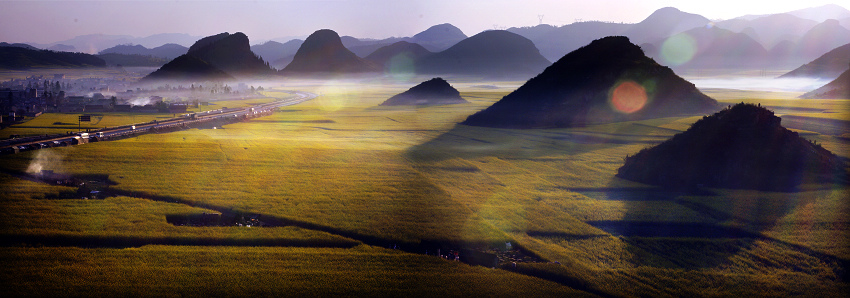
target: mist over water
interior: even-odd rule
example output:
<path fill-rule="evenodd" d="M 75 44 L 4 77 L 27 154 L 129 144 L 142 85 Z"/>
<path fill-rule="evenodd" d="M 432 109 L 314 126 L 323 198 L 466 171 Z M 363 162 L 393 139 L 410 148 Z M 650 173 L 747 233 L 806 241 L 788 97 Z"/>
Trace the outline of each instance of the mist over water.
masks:
<path fill-rule="evenodd" d="M 827 84 L 831 80 L 814 78 L 780 78 L 758 77 L 727 77 L 725 78 L 689 78 L 688 80 L 701 89 L 711 88 L 724 89 L 730 89 L 755 91 L 792 92 L 808 92 Z"/>

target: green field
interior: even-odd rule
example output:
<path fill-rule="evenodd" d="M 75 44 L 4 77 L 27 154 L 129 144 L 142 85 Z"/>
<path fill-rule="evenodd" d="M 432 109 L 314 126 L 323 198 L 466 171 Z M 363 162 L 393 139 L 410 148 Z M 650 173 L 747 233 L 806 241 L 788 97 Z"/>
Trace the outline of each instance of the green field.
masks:
<path fill-rule="evenodd" d="M 481 82 L 455 82 L 468 104 L 426 107 L 378 107 L 381 102 L 409 87 L 406 83 L 328 81 L 287 83 L 286 88 L 317 93 L 320 97 L 267 116 L 213 130 L 189 130 L 0 156 L 0 180 L 3 186 L 0 233 L 4 236 L 2 288 L 16 296 L 28 293 L 79 293 L 85 295 L 152 293 L 171 296 L 303 294 L 404 295 L 472 295 L 493 296 L 596 294 L 606 296 L 841 296 L 850 289 L 847 279 L 850 231 L 850 189 L 845 185 L 804 185 L 799 193 L 778 193 L 715 189 L 700 193 L 672 193 L 613 177 L 625 156 L 658 143 L 687 128 L 700 117 L 665 118 L 564 129 L 513 130 L 470 127 L 456 124 L 510 92 L 518 82 L 494 82 L 501 89 L 483 88 Z M 764 99 L 765 95 L 744 91 L 712 90 L 707 93 L 725 103 L 758 102 L 795 121 L 789 127 L 840 156 L 850 158 L 846 119 L 850 119 L 850 106 L 846 100 L 795 100 L 785 95 Z M 99 200 L 79 200 L 75 189 L 19 179 L 21 173 L 41 169 L 82 176 L 106 176 L 120 196 Z M 535 257 L 531 262 L 503 263 L 505 270 L 471 266 L 434 257 L 433 245 L 445 248 L 504 249 L 506 241 Z M 166 216 L 209 212 L 256 215 L 286 224 L 280 227 L 190 227 L 168 224 Z M 47 114 L 26 123 L 54 123 L 64 114 Z M 266 96 L 279 97 L 287 94 L 269 90 Z"/>

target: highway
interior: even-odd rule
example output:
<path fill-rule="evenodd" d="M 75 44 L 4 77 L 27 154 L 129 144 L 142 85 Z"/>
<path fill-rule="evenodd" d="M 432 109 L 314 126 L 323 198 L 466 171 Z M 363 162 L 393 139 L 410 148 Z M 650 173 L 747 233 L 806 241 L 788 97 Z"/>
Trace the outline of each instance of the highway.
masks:
<path fill-rule="evenodd" d="M 173 131 L 210 124 L 221 123 L 225 124 L 241 121 L 248 119 L 272 114 L 276 108 L 293 105 L 307 101 L 319 96 L 313 93 L 298 91 L 283 91 L 296 96 L 246 108 L 228 108 L 195 113 L 185 114 L 177 118 L 122 126 L 105 128 L 94 131 L 80 132 L 74 134 L 57 136 L 57 135 L 4 140 L 0 144 L 0 154 L 9 154 L 44 148 L 74 145 L 124 138 L 147 133 Z"/>

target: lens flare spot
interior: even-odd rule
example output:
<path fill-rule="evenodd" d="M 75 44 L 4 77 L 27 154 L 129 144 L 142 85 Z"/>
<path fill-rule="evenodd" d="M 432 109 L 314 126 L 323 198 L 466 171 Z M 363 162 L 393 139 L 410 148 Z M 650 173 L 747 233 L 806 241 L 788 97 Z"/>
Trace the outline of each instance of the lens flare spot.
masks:
<path fill-rule="evenodd" d="M 683 64 L 691 60 L 695 54 L 697 49 L 695 40 L 687 34 L 683 33 L 672 36 L 663 42 L 661 49 L 661 58 L 669 65 L 675 66 Z"/>
<path fill-rule="evenodd" d="M 387 70 L 392 77 L 401 80 L 406 80 L 411 78 L 415 72 L 414 59 L 408 54 L 403 53 L 396 55 L 389 59 L 386 66 Z"/>
<path fill-rule="evenodd" d="M 647 95 L 645 89 L 637 83 L 632 81 L 624 81 L 615 87 L 611 94 L 611 104 L 617 111 L 628 114 L 641 110 L 647 102 Z"/>

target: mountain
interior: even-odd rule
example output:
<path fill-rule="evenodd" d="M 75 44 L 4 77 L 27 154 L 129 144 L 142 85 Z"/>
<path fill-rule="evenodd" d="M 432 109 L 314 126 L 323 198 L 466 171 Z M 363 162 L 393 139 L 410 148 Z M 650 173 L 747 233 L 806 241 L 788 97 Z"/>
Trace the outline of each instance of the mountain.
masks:
<path fill-rule="evenodd" d="M 151 56 L 147 55 L 131 54 L 106 53 L 95 55 L 104 60 L 108 66 L 117 66 L 132 67 L 136 66 L 153 67 L 159 67 L 170 61 L 164 58 Z"/>
<path fill-rule="evenodd" d="M 580 21 L 559 27 L 555 27 L 548 25 L 540 25 L 532 27 L 516 28 L 511 28 L 507 30 L 521 35 L 533 41 L 543 56 L 552 61 L 556 60 L 568 53 L 597 39 L 607 36 L 623 35 L 628 37 L 637 44 L 642 44 L 656 41 L 693 28 L 706 26 L 710 21 L 700 15 L 683 12 L 675 8 L 666 7 L 657 10 L 641 22 L 636 24 L 609 23 L 594 21 Z"/>
<path fill-rule="evenodd" d="M 432 52 L 441 51 L 448 48 L 467 37 L 461 30 L 451 24 L 445 23 L 446 24 L 435 25 L 411 37 L 392 37 L 384 39 L 360 39 L 350 36 L 341 36 L 340 38 L 344 47 L 359 57 L 365 57 L 382 47 L 388 46 L 401 41 L 418 44 L 423 47 Z"/>
<path fill-rule="evenodd" d="M 132 41 L 135 44 L 139 44 L 145 47 L 153 49 L 163 45 L 171 44 L 175 44 L 185 48 L 191 45 L 201 37 L 187 34 L 179 33 L 163 33 L 159 34 L 155 34 L 150 36 L 139 38 L 133 38 Z"/>
<path fill-rule="evenodd" d="M 263 59 L 259 57 L 251 51 L 248 37 L 243 33 L 239 32 L 232 34 L 226 32 L 206 37 L 199 40 L 189 48 L 187 54 L 198 58 L 232 75 L 245 75 L 249 76 L 273 74 L 273 71 Z"/>
<path fill-rule="evenodd" d="M 175 58 L 188 52 L 188 48 L 182 45 L 174 43 L 168 43 L 157 47 L 151 48 L 147 54 L 156 57 L 161 57 L 170 60 Z"/>
<path fill-rule="evenodd" d="M 523 30 L 512 28 L 507 30 L 520 34 L 521 33 L 529 34 L 529 36 L 522 35 L 533 41 L 535 45 L 543 56 L 550 61 L 554 61 L 561 58 L 566 54 L 587 44 L 594 40 L 607 36 L 619 35 L 631 26 L 631 24 L 608 23 L 595 21 L 587 21 L 585 22 L 578 22 L 550 29 L 546 27 L 537 26 L 532 29 Z"/>
<path fill-rule="evenodd" d="M 751 189 L 774 191 L 792 191 L 803 182 L 846 182 L 847 177 L 843 161 L 829 151 L 802 138 L 796 133 L 781 126 L 781 119 L 768 110 L 759 106 L 741 103 L 700 120 L 693 124 L 689 129 L 654 147 L 642 150 L 633 156 L 627 156 L 623 166 L 618 169 L 617 177 L 644 183 L 674 188 L 686 188 L 701 187 Z"/>
<path fill-rule="evenodd" d="M 486 109 L 469 116 L 463 124 L 477 126 L 512 128 L 537 128 L 582 126 L 587 124 L 634 120 L 690 114 L 700 114 L 717 110 L 719 106 L 715 100 L 699 92 L 694 85 L 676 75 L 672 70 L 659 64 L 644 55 L 641 48 L 631 43 L 627 37 L 613 36 L 599 39 L 566 55 L 516 90 Z"/>
<path fill-rule="evenodd" d="M 270 66 L 276 69 L 281 70 L 290 64 L 294 58 L 294 54 L 292 55 L 280 58 L 271 62 L 270 61 Z"/>
<path fill-rule="evenodd" d="M 762 67 L 769 62 L 767 49 L 747 35 L 742 33 L 736 33 L 728 30 L 715 27 L 708 28 L 700 27 L 683 32 L 666 39 L 660 40 L 652 44 L 657 51 L 647 54 L 665 65 L 669 65 L 677 69 L 698 68 L 745 68 Z"/>
<path fill-rule="evenodd" d="M 94 34 L 85 35 L 77 36 L 71 39 L 65 40 L 50 44 L 51 45 L 55 45 L 59 44 L 66 45 L 73 47 L 73 51 L 78 51 L 91 54 L 96 54 L 101 50 L 121 44 L 128 44 L 133 43 L 133 37 L 128 35 L 116 35 Z M 50 46 L 45 46 L 45 48 L 50 48 Z"/>
<path fill-rule="evenodd" d="M 646 42 L 650 42 L 695 28 L 704 27 L 711 21 L 700 15 L 683 12 L 673 7 L 666 7 L 657 10 L 642 21 L 629 27 L 620 34 L 627 36 L 630 40 L 636 44 L 641 44 Z"/>
<path fill-rule="evenodd" d="M 18 47 L 0 47 L 0 69 L 8 69 L 23 70 L 36 67 L 47 68 L 64 68 L 87 67 L 103 67 L 107 65 L 104 60 L 93 55 L 81 53 L 61 52 L 57 52 L 46 50 L 34 50 Z"/>
<path fill-rule="evenodd" d="M 465 103 L 468 102 L 461 97 L 459 92 L 443 79 L 438 77 L 421 83 L 402 93 L 396 95 L 390 98 L 381 104 L 382 106 L 405 105 L 441 105 Z"/>
<path fill-rule="evenodd" d="M 796 43 L 807 32 L 819 23 L 809 19 L 802 18 L 786 13 L 760 17 L 750 20 L 740 18 L 717 22 L 715 26 L 735 32 L 744 33 L 756 40 L 766 48 L 772 48 L 779 43 L 786 40 Z"/>
<path fill-rule="evenodd" d="M 327 29 L 323 29 L 315 32 L 307 37 L 294 56 L 292 61 L 280 72 L 284 74 L 330 74 L 375 72 L 380 71 L 380 68 L 376 65 L 359 57 L 344 47 L 339 36 L 335 31 Z"/>
<path fill-rule="evenodd" d="M 234 77 L 195 56 L 189 54 L 185 54 L 169 62 L 145 77 L 141 81 L 167 80 L 190 81 L 221 81 L 234 80 Z"/>
<path fill-rule="evenodd" d="M 62 44 L 55 44 L 45 49 L 53 51 L 70 52 L 75 52 L 78 50 L 73 46 Z"/>
<path fill-rule="evenodd" d="M 831 19 L 823 22 L 815 26 L 799 39 L 796 55 L 807 61 L 814 59 L 833 49 L 845 44 L 850 43 L 850 30 L 841 26 L 837 20 Z"/>
<path fill-rule="evenodd" d="M 37 48 L 28 44 L 22 43 L 14 43 L 0 42 L 0 47 L 16 47 L 28 49 L 33 50 L 41 50 Z"/>
<path fill-rule="evenodd" d="M 139 45 L 125 44 L 127 45 L 118 45 L 101 51 L 97 54 L 107 54 L 111 53 L 124 54 L 134 54 L 138 55 L 147 54 L 149 50 L 145 46 Z"/>
<path fill-rule="evenodd" d="M 269 41 L 263 44 L 251 46 L 251 51 L 253 52 L 265 60 L 273 64 L 273 62 L 285 57 L 294 55 L 303 42 L 303 40 L 295 39 L 282 43 L 274 41 Z"/>
<path fill-rule="evenodd" d="M 365 58 L 367 56 L 371 54 L 380 48 L 391 45 L 393 43 L 377 43 L 373 44 L 368 44 L 350 47 L 347 47 L 349 50 L 359 57 Z"/>
<path fill-rule="evenodd" d="M 419 44 L 400 41 L 393 44 L 379 48 L 365 58 L 365 59 L 383 67 L 385 72 L 396 73 L 400 72 L 407 73 L 415 73 L 414 63 L 421 58 L 433 54 Z"/>
<path fill-rule="evenodd" d="M 527 27 L 512 27 L 506 30 L 510 32 L 518 34 L 531 40 L 540 48 L 540 45 L 538 44 L 538 40 L 541 40 L 551 33 L 559 28 L 548 24 L 539 24 L 539 25 Z"/>
<path fill-rule="evenodd" d="M 792 65 L 793 61 L 800 60 L 794 54 L 797 45 L 793 42 L 789 40 L 783 40 L 772 47 L 768 52 L 769 59 L 772 61 L 781 61 L 782 65 Z"/>
<path fill-rule="evenodd" d="M 843 7 L 835 4 L 828 4 L 822 6 L 802 9 L 789 12 L 787 13 L 801 18 L 813 20 L 817 22 L 823 22 L 829 19 L 837 19 L 850 18 L 850 11 Z"/>
<path fill-rule="evenodd" d="M 793 11 L 785 12 L 786 13 L 800 18 L 812 20 L 819 23 L 829 19 L 838 19 L 850 17 L 850 11 L 841 6 L 833 4 L 822 5 L 824 6 L 806 8 Z M 734 19 L 752 20 L 770 15 L 745 15 Z"/>
<path fill-rule="evenodd" d="M 400 38 L 394 37 L 383 39 L 360 39 L 350 36 L 341 36 L 341 41 L 344 47 L 345 47 L 359 57 L 364 58 L 379 48 L 383 47 L 402 40 L 408 40 L 411 38 Z"/>
<path fill-rule="evenodd" d="M 840 19 L 839 22 L 843 27 L 850 29 L 850 17 L 842 19 Z"/>
<path fill-rule="evenodd" d="M 827 84 L 815 90 L 803 94 L 800 98 L 817 98 L 840 99 L 850 99 L 850 68 L 848 68 L 834 80 Z M 844 65 L 850 65 L 849 63 Z"/>
<path fill-rule="evenodd" d="M 780 78 L 797 77 L 804 77 L 825 78 L 832 79 L 837 77 L 847 69 L 847 65 L 850 64 L 850 43 L 849 43 L 830 51 L 816 59 L 789 72 L 780 76 Z"/>
<path fill-rule="evenodd" d="M 101 54 L 117 54 L 132 55 L 151 56 L 171 60 L 181 55 L 185 54 L 189 49 L 177 44 L 167 44 L 151 49 L 149 49 L 141 45 L 134 45 L 128 44 L 126 45 L 118 45 L 104 50 L 98 53 Z"/>
<path fill-rule="evenodd" d="M 467 38 L 467 37 L 460 29 L 449 23 L 440 24 L 432 26 L 421 32 L 416 34 L 407 41 L 419 44 L 430 51 L 435 52 L 442 51 Z"/>
<path fill-rule="evenodd" d="M 415 62 L 416 72 L 424 74 L 455 74 L 494 77 L 524 77 L 538 73 L 551 63 L 540 55 L 539 51 L 530 40 L 516 34 L 502 30 L 492 30 L 483 32 L 463 40 L 444 51 L 423 57 Z"/>

